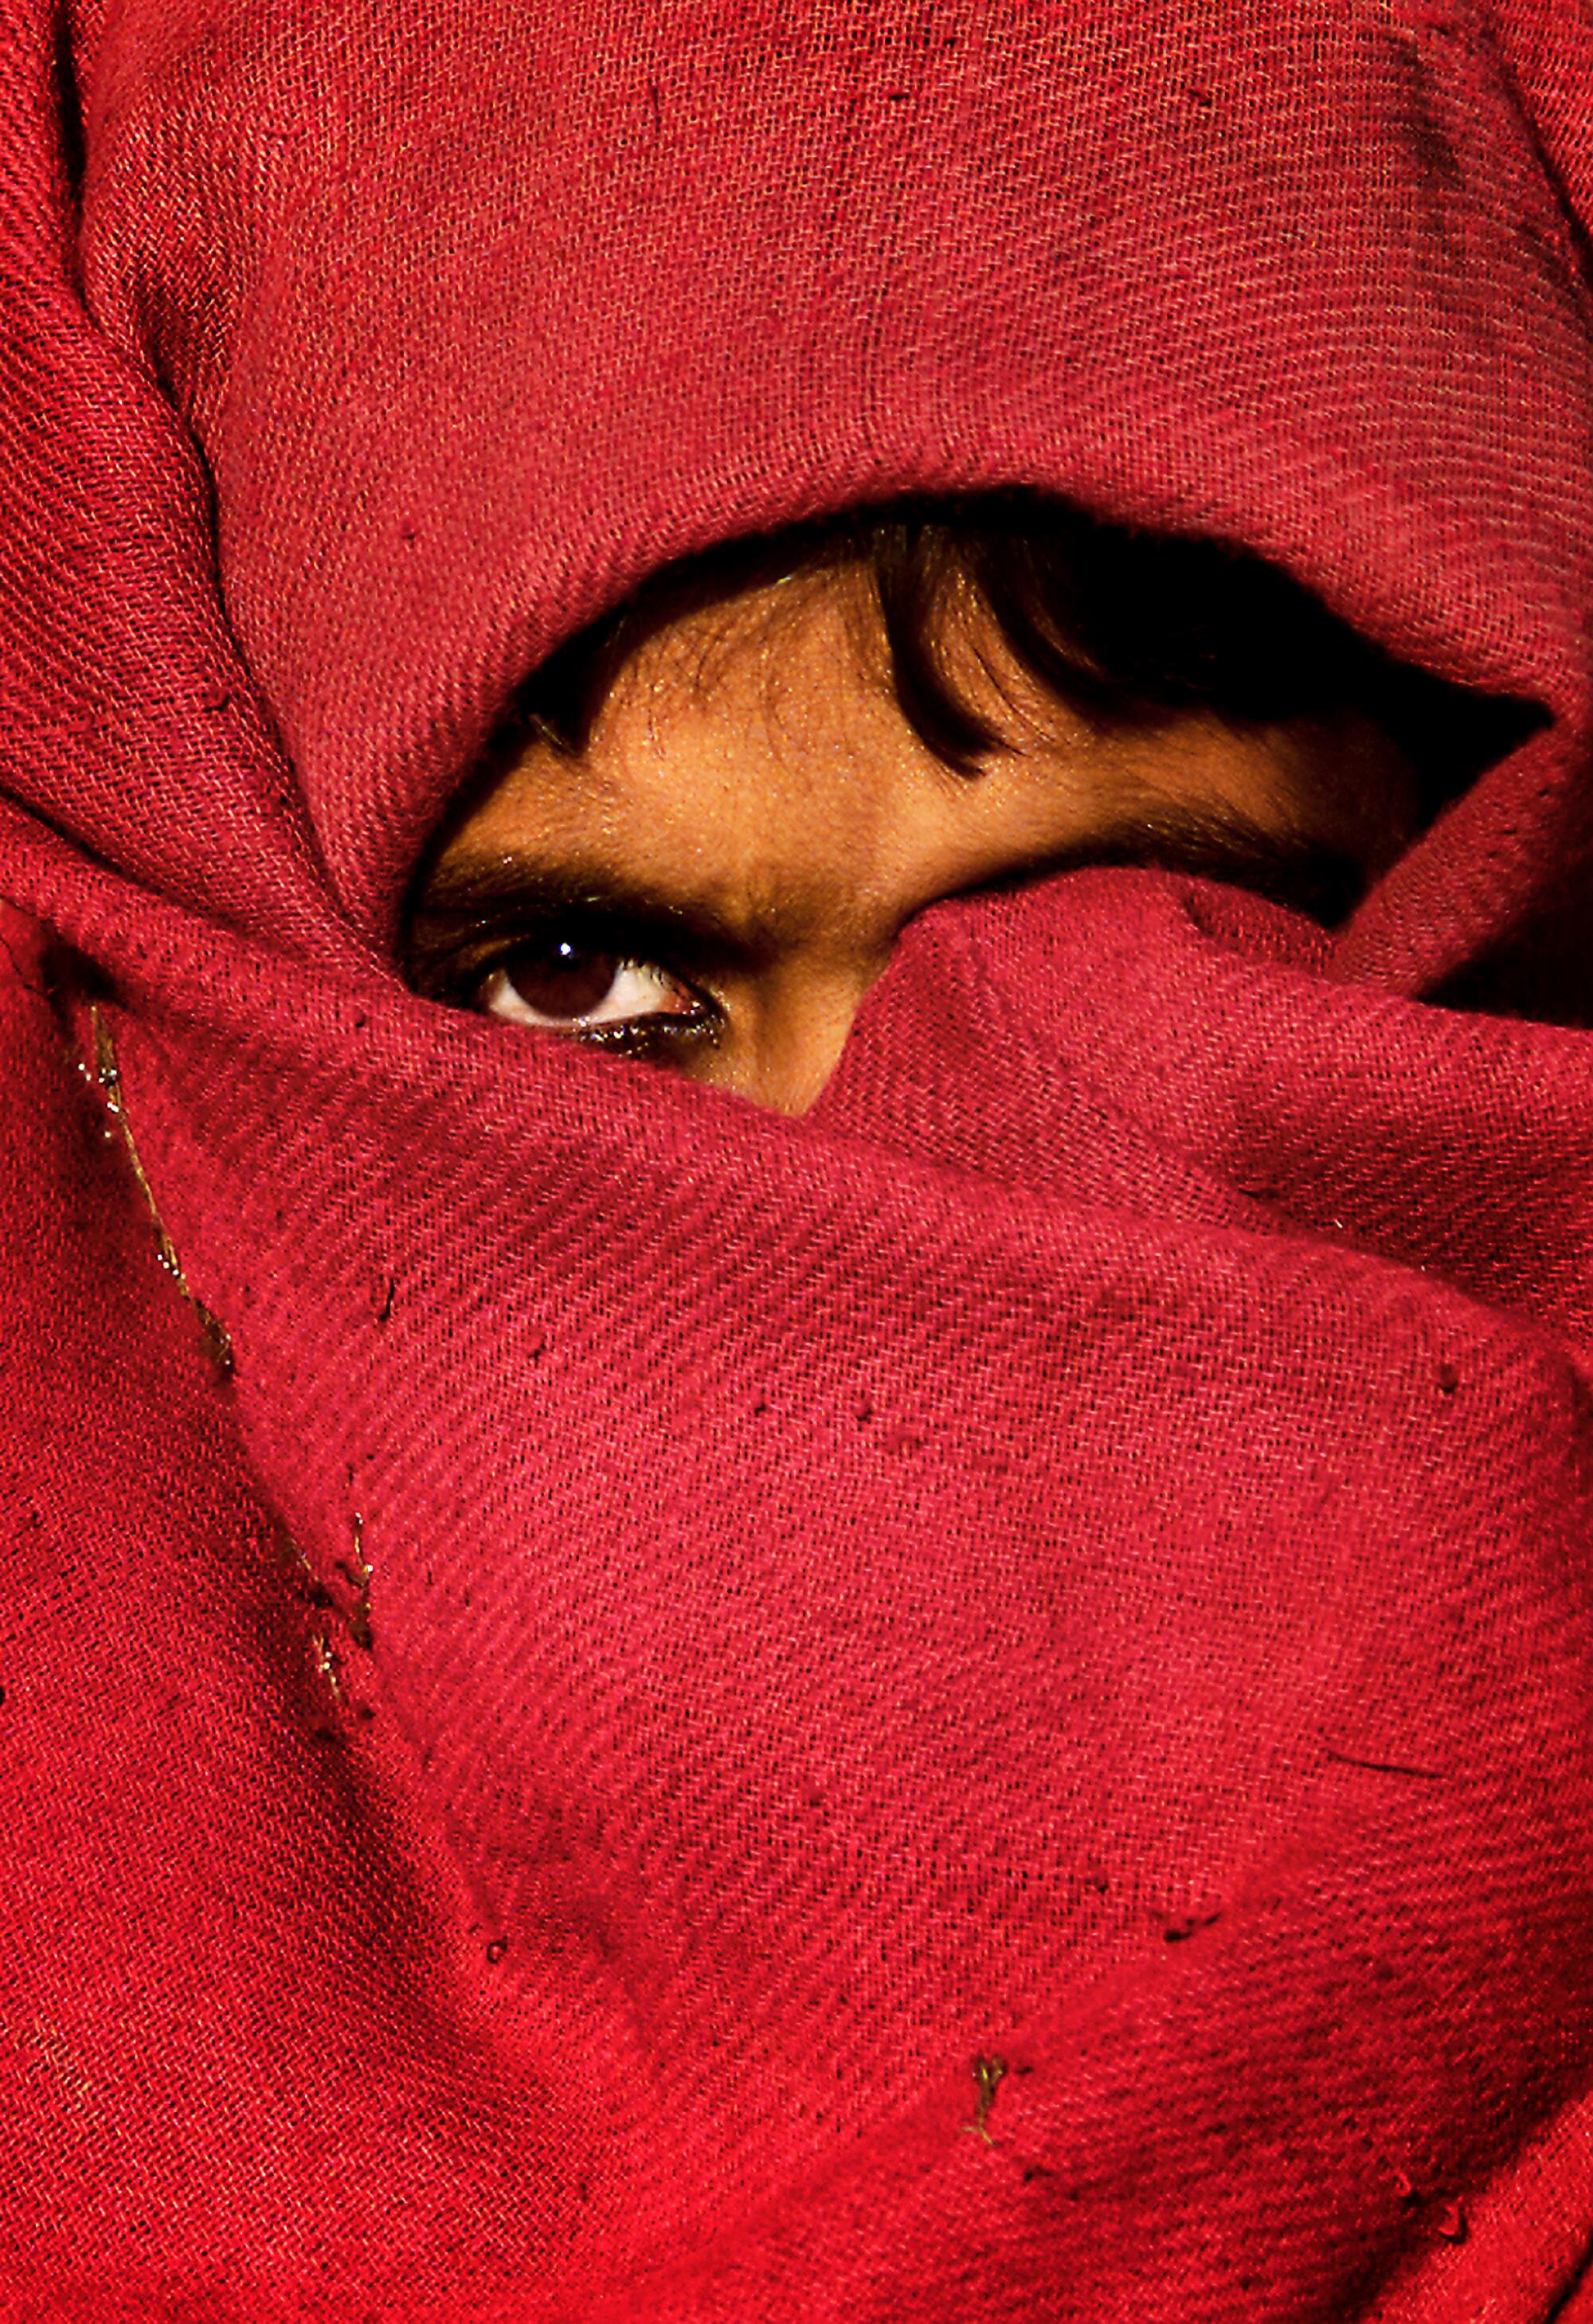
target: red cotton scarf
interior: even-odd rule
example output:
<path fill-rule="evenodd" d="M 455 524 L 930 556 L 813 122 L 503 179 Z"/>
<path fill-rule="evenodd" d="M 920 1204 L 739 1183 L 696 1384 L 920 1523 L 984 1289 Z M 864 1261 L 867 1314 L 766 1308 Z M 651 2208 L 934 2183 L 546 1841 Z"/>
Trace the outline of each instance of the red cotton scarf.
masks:
<path fill-rule="evenodd" d="M 0 38 L 0 721 L 5 1415 L 0 1471 L 0 2312 L 8 2318 L 493 2318 L 574 2324 L 1028 2319 L 1515 2324 L 1593 2317 L 1593 22 L 1578 0 L 10 0 Z M 1101 868 L 934 907 L 908 927 L 816 1110 L 798 1120 L 415 998 L 396 969 L 398 908 L 420 850 L 526 672 L 668 559 L 857 502 L 1011 486 L 1260 552 L 1405 661 L 1547 715 L 1382 881 L 1341 933 L 1188 875 Z"/>

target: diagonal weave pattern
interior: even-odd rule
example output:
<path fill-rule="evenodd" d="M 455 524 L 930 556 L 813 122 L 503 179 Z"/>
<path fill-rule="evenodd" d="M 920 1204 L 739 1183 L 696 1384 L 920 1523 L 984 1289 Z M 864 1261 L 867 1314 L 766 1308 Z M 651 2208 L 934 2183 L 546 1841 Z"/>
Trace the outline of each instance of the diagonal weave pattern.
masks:
<path fill-rule="evenodd" d="M 12 1416 L 0 1447 L 0 2310 L 24 2316 L 902 2319 L 1574 2319 L 1592 2241 L 1593 978 L 1586 944 L 1593 718 L 1593 23 L 1575 0 L 1275 0 L 1221 14 L 1202 5 L 829 5 L 181 0 L 15 1 L 0 36 L 0 578 L 5 1239 Z M 1016 483 L 1261 550 L 1399 654 L 1550 714 L 1330 939 L 1257 899 L 1163 874 L 1099 871 L 930 910 L 909 929 L 815 1112 L 796 1122 L 419 1002 L 396 974 L 392 933 L 409 869 L 517 678 L 668 557 L 855 500 Z M 162 1271 L 125 1130 L 182 1273 Z M 226 1327 L 235 1367 L 216 1378 L 195 1303 Z"/>

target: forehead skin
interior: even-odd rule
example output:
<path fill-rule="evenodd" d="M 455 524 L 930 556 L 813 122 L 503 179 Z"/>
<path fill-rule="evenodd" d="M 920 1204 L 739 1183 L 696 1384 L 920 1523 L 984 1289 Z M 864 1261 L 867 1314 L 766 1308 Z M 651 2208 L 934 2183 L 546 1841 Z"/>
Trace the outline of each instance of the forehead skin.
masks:
<path fill-rule="evenodd" d="M 1235 731 L 1205 714 L 1179 713 L 1154 729 L 1100 730 L 1031 682 L 975 618 L 953 623 L 945 650 L 961 694 L 992 718 L 1008 741 L 972 778 L 948 770 L 911 731 L 891 693 L 883 645 L 860 592 L 846 578 L 800 576 L 677 618 L 644 642 L 617 676 L 581 751 L 534 742 L 457 818 L 430 868 L 433 882 L 483 866 L 500 881 L 516 868 L 641 888 L 658 908 L 719 923 L 731 947 L 714 980 L 728 1017 L 723 1038 L 686 1067 L 697 1076 L 788 1112 L 806 1110 L 827 1081 L 857 1009 L 907 920 L 939 897 L 1045 866 L 1165 807 L 1235 815 L 1263 830 L 1321 840 L 1377 873 L 1413 835 L 1413 788 L 1403 758 L 1367 721 L 1305 722 Z"/>

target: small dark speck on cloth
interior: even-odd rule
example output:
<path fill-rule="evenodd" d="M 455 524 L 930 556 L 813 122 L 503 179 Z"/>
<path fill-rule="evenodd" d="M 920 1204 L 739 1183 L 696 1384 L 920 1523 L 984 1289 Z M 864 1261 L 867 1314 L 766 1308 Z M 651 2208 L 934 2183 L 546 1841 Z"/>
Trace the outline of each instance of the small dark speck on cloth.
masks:
<path fill-rule="evenodd" d="M 1163 1931 L 1165 1941 L 1170 1943 L 1183 1941 L 1212 1924 L 1220 1917 L 1220 1906 L 1202 1914 L 1181 1916 L 1166 1923 Z"/>

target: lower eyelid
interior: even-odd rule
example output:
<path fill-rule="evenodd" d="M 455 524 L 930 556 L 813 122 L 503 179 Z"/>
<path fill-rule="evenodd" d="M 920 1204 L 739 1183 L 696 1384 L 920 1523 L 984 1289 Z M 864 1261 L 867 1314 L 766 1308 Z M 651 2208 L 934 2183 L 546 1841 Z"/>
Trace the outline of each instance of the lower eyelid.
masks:
<path fill-rule="evenodd" d="M 718 1047 L 725 1028 L 722 1018 L 705 1014 L 694 1018 L 663 1015 L 576 1027 L 557 1037 L 583 1045 L 625 1054 L 643 1054 L 698 1046 Z"/>

